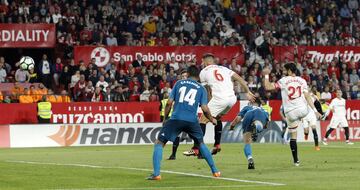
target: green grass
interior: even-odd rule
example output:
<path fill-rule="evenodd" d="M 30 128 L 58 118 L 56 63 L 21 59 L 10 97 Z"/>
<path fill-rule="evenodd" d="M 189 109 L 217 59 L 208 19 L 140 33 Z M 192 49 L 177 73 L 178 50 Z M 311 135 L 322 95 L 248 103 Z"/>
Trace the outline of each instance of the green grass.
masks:
<path fill-rule="evenodd" d="M 321 151 L 314 151 L 312 144 L 299 144 L 299 151 L 301 163 L 301 167 L 293 167 L 291 154 L 288 146 L 277 144 L 253 144 L 253 151 L 257 170 L 251 171 L 247 170 L 247 163 L 242 152 L 243 144 L 223 144 L 221 153 L 213 158 L 222 173 L 222 177 L 246 180 L 281 183 L 286 185 L 280 186 L 273 186 L 260 184 L 190 176 L 176 174 L 162 173 L 162 181 L 146 181 L 145 178 L 151 173 L 147 171 L 140 171 L 118 168 L 125 167 L 152 169 L 152 152 L 153 146 L 125 146 L 49 148 L 13 149 L 0 149 L 0 189 L 82 189 L 86 188 L 97 189 L 107 188 L 120 189 L 177 189 L 209 189 L 209 186 L 216 187 L 211 189 L 259 189 L 263 190 L 272 189 L 284 190 L 305 189 L 359 189 L 360 163 L 360 143 L 352 146 L 347 146 L 343 143 L 333 143 L 326 147 L 322 147 Z M 164 149 L 162 169 L 166 170 L 211 176 L 210 170 L 204 160 L 199 160 L 194 157 L 185 157 L 180 154 L 191 147 L 190 145 L 180 145 L 176 161 L 165 160 L 170 155 L 171 145 Z M 23 161 L 45 163 L 56 163 L 59 165 L 41 164 L 17 163 L 9 161 Z M 67 164 L 77 164 L 101 166 L 106 168 L 81 167 Z"/>

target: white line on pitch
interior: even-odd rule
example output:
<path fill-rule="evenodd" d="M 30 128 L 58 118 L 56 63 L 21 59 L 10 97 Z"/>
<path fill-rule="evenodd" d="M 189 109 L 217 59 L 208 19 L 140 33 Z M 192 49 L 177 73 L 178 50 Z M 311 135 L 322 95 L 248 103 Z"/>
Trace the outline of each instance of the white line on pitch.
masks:
<path fill-rule="evenodd" d="M 165 187 L 167 186 L 161 187 L 147 187 L 121 188 L 77 188 L 59 189 L 51 189 L 54 190 L 148 190 L 165 189 L 196 189 L 194 188 L 203 189 L 224 188 L 230 188 L 249 187 L 264 187 L 264 185 L 231 185 L 227 186 L 223 185 L 221 186 L 171 186 Z"/>
<path fill-rule="evenodd" d="M 52 163 L 42 162 L 22 161 L 10 160 L 6 162 L 18 163 L 29 164 L 47 165 L 66 166 L 85 167 L 90 168 L 109 169 L 122 169 L 127 170 L 144 171 L 151 172 L 154 170 L 141 168 L 123 167 L 111 167 L 94 165 L 82 164 L 72 164 Z M 227 181 L 232 181 L 250 183 L 275 186 L 281 186 L 286 184 L 269 182 L 259 181 L 246 180 L 231 178 L 219 177 L 215 179 L 219 179 Z M 161 172 L 166 173 L 182 175 L 206 178 L 213 178 L 215 177 L 198 174 L 180 172 L 165 170 L 161 170 Z"/>

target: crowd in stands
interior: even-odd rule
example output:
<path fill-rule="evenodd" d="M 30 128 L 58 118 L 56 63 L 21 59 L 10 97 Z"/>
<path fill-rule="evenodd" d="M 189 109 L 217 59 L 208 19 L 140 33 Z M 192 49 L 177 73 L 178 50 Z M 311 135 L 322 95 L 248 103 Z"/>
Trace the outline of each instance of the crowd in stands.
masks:
<path fill-rule="evenodd" d="M 11 94 L 0 95 L 0 100 L 9 101 L 29 102 L 38 100 L 39 93 L 44 93 L 43 87 L 55 102 L 78 101 L 158 101 L 164 92 L 170 92 L 173 85 L 179 78 L 180 72 L 192 64 L 201 65 L 201 59 L 177 62 L 173 59 L 165 62 L 154 62 L 145 64 L 140 56 L 133 63 L 127 63 L 123 60 L 116 62 L 112 60 L 103 68 L 97 68 L 94 59 L 75 63 L 73 59 L 73 45 L 142 46 L 180 46 L 184 45 L 209 46 L 240 46 L 244 48 L 246 62 L 242 64 L 236 63 L 236 59 L 217 60 L 218 64 L 228 67 L 238 73 L 247 80 L 251 89 L 268 99 L 280 99 L 280 93 L 265 92 L 262 83 L 261 71 L 264 66 L 272 69 L 271 78 L 275 83 L 284 73 L 283 66 L 288 60 L 279 62 L 271 57 L 271 48 L 276 45 L 351 45 L 358 46 L 360 38 L 360 8 L 357 0 L 320 0 L 316 1 L 296 0 L 241 0 L 203 1 L 199 0 L 189 1 L 162 0 L 138 1 L 103 1 L 97 0 L 81 1 L 71 0 L 33 1 L 22 1 L 0 0 L 0 23 L 56 23 L 57 43 L 64 51 L 64 56 L 49 59 L 45 53 L 41 60 L 36 60 L 36 68 L 28 72 L 20 69 L 13 63 L 6 63 L 6 57 L 0 57 L 0 82 L 28 82 L 37 84 L 29 89 L 13 90 Z M 322 99 L 327 100 L 334 97 L 334 90 L 339 88 L 344 91 L 344 97 L 348 99 L 360 99 L 359 63 L 354 61 L 346 62 L 341 59 L 336 59 L 330 63 L 312 63 L 304 57 L 303 59 L 294 61 L 298 64 L 299 74 L 307 80 L 313 92 Z M 256 50 L 264 61 L 250 61 L 249 54 Z M 245 98 L 241 88 L 237 84 L 234 88 L 240 99 Z M 263 38 L 262 43 L 258 44 L 254 43 L 257 38 Z M 42 88 L 36 83 L 43 83 Z M 225 20 L 231 24 L 226 24 Z"/>

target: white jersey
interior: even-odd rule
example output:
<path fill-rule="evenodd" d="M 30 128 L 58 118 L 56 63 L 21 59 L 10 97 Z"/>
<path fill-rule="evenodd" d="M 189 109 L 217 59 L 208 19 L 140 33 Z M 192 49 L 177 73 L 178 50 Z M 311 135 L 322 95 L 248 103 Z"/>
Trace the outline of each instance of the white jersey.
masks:
<path fill-rule="evenodd" d="M 216 65 L 210 65 L 206 67 L 200 72 L 200 80 L 203 85 L 209 85 L 212 91 L 212 98 L 217 99 L 227 99 L 235 96 L 235 94 L 232 80 L 232 76 L 234 73 L 233 71 L 225 67 Z"/>
<path fill-rule="evenodd" d="M 307 108 L 308 104 L 305 98 L 304 93 L 304 92 L 308 92 L 308 86 L 306 82 L 303 78 L 295 76 L 295 77 L 291 76 L 287 76 L 282 78 L 275 84 L 276 89 L 281 89 L 282 103 L 284 110 L 285 113 L 289 112 L 298 108 L 303 107 Z"/>
<path fill-rule="evenodd" d="M 334 98 L 331 102 L 329 106 L 329 108 L 334 110 L 333 115 L 333 117 L 338 118 L 345 118 L 346 116 L 346 103 L 345 99 L 341 98 L 342 99 L 336 98 Z"/>

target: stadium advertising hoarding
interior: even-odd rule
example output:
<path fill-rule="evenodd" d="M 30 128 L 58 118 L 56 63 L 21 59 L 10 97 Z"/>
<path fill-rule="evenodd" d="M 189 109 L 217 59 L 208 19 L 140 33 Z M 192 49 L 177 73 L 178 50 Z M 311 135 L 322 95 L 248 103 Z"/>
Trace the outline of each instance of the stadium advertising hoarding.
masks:
<path fill-rule="evenodd" d="M 155 141 L 162 126 L 162 123 L 129 123 L 127 124 L 58 124 L 20 125 L 0 126 L 0 130 L 2 132 L 0 143 L 0 147 L 9 147 L 13 148 L 18 147 L 51 147 L 74 146 L 93 146 L 118 145 L 153 144 Z M 271 122 L 269 128 L 260 133 L 259 133 L 257 142 L 263 143 L 276 142 L 281 142 L 281 122 Z M 229 131 L 229 122 L 223 122 L 224 128 L 222 135 L 222 142 L 227 143 L 239 143 L 243 141 L 243 137 L 240 123 L 234 131 Z M 205 143 L 214 143 L 214 132 L 212 124 L 208 124 L 207 128 L 207 132 L 204 138 Z M 181 134 L 182 144 L 194 142 L 185 134 Z M 304 142 L 303 135 L 299 135 L 298 142 Z M 302 134 L 301 129 L 299 134 Z"/>
<path fill-rule="evenodd" d="M 312 63 L 323 63 L 321 62 L 329 63 L 336 58 L 340 59 L 348 63 L 352 57 L 356 63 L 360 61 L 360 47 L 352 46 L 274 46 L 273 49 L 273 53 L 275 60 L 282 61 L 286 60 L 293 61 L 297 57 L 299 61 L 305 59 L 309 60 Z"/>
<path fill-rule="evenodd" d="M 350 141 L 360 141 L 360 120 L 356 121 L 348 121 L 349 127 L 349 137 Z M 329 135 L 328 140 L 329 141 L 341 141 L 345 142 L 345 137 L 343 128 L 337 128 Z M 321 133 L 324 134 L 325 134 L 328 128 L 327 126 L 329 125 L 330 121 L 323 121 L 325 122 L 321 122 Z"/>
<path fill-rule="evenodd" d="M 212 53 L 216 56 L 220 58 L 221 61 L 226 58 L 227 59 L 236 58 L 238 63 L 244 63 L 244 55 L 243 51 L 240 47 L 236 46 L 225 47 L 221 46 L 173 46 L 151 47 L 140 47 L 118 46 L 101 47 L 93 46 L 76 46 L 74 49 L 74 58 L 77 64 L 82 59 L 87 65 L 91 59 L 91 58 L 95 58 L 97 66 L 102 67 L 106 65 L 109 62 L 110 58 L 113 58 L 115 62 L 119 62 L 122 57 L 126 61 L 124 62 L 130 63 L 136 59 L 138 55 L 142 56 L 143 61 L 149 63 L 157 61 L 162 63 L 167 60 L 170 61 L 173 56 L 177 62 L 184 61 L 189 61 L 195 58 L 199 63 L 204 53 Z M 228 60 L 229 63 L 232 60 Z"/>
<path fill-rule="evenodd" d="M 160 120 L 159 102 L 150 102 L 146 103 L 138 102 L 75 102 L 71 103 L 52 103 L 52 123 L 131 123 L 154 122 L 159 122 Z M 0 104 L 0 115 L 8 115 L 5 117 L 0 117 L 0 124 L 26 124 L 37 123 L 37 111 L 36 104 Z"/>
<path fill-rule="evenodd" d="M 0 48 L 48 48 L 55 47 L 56 39 L 56 32 L 54 24 L 0 24 Z"/>

